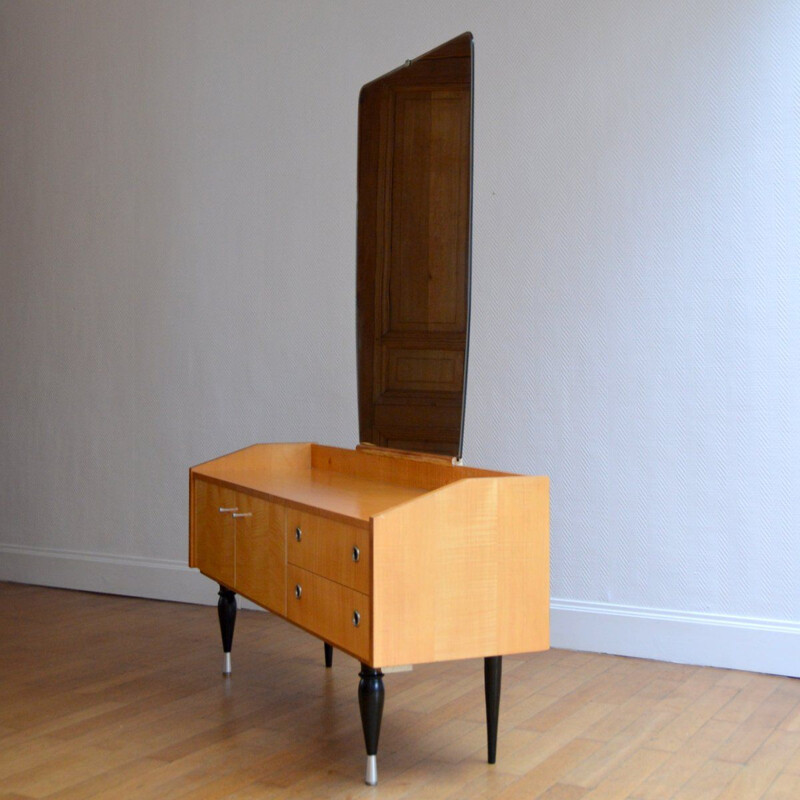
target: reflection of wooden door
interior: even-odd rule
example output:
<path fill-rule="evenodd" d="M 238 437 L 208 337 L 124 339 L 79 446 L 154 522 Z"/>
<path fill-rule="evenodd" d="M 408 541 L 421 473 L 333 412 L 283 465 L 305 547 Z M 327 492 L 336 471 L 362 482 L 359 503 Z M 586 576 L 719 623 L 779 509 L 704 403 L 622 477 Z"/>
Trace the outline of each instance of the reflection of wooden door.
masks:
<path fill-rule="evenodd" d="M 359 138 L 358 274 L 359 406 L 361 440 L 382 446 L 458 455 L 460 445 L 467 336 L 470 211 L 471 37 L 467 34 L 363 88 L 360 103 Z"/>

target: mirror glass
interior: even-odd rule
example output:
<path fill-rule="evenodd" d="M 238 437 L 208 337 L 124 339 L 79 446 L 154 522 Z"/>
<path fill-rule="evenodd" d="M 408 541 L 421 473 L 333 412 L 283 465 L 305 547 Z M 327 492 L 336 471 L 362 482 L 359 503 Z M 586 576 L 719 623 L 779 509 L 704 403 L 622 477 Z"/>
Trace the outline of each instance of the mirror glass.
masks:
<path fill-rule="evenodd" d="M 473 36 L 467 32 L 362 87 L 359 102 L 357 249 L 357 323 L 360 442 L 397 449 L 461 456 L 469 326 L 471 243 Z"/>

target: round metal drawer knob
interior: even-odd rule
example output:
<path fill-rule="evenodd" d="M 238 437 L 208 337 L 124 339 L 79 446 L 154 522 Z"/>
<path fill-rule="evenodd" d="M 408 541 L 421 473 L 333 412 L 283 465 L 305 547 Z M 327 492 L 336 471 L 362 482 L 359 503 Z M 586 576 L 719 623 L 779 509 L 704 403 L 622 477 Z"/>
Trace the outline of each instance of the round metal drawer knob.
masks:
<path fill-rule="evenodd" d="M 352 619 L 354 627 L 358 627 L 360 623 L 361 616 L 360 614 L 357 610 L 353 612 L 353 614 Z"/>
<path fill-rule="evenodd" d="M 302 589 L 301 585 L 297 584 L 295 586 L 294 593 L 296 598 L 299 599 L 302 597 Z"/>
<path fill-rule="evenodd" d="M 302 538 L 302 530 L 298 525 L 295 530 L 295 537 L 297 542 L 300 542 Z"/>
<path fill-rule="evenodd" d="M 360 558 L 360 550 L 358 546 L 354 546 L 352 552 L 352 560 L 355 562 L 359 562 Z"/>

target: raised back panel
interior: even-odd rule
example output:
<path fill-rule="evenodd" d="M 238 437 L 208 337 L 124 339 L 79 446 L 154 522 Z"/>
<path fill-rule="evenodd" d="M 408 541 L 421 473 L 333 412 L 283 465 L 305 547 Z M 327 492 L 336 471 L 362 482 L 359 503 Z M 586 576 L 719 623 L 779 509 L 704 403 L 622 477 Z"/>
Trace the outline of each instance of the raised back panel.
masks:
<path fill-rule="evenodd" d="M 467 33 L 362 88 L 359 119 L 358 315 L 359 420 L 361 441 L 387 447 L 460 456 L 469 314 L 471 179 L 471 118 L 472 36 Z"/>

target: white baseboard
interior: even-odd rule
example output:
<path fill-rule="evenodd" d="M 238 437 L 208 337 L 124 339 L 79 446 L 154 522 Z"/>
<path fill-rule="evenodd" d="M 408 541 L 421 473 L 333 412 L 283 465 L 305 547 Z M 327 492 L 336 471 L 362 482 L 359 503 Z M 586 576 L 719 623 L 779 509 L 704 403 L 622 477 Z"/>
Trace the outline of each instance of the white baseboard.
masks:
<path fill-rule="evenodd" d="M 156 559 L 20 546 L 0 543 L 0 580 L 102 593 L 208 605 L 217 604 L 217 586 L 198 571 L 178 560 Z M 254 609 L 259 607 L 239 597 L 239 607 Z"/>
<path fill-rule="evenodd" d="M 552 598 L 551 603 L 551 643 L 553 647 L 630 656 L 634 657 L 800 677 L 800 623 L 796 622 L 667 610 Z"/>
<path fill-rule="evenodd" d="M 800 677 L 800 623 L 796 622 L 675 611 L 553 598 L 551 602 L 551 643 L 554 647 Z M 217 602 L 215 586 L 211 581 L 181 561 L 135 557 L 0 544 L 0 580 L 163 600 L 211 605 Z M 243 608 L 258 608 L 248 601 L 242 601 Z"/>

